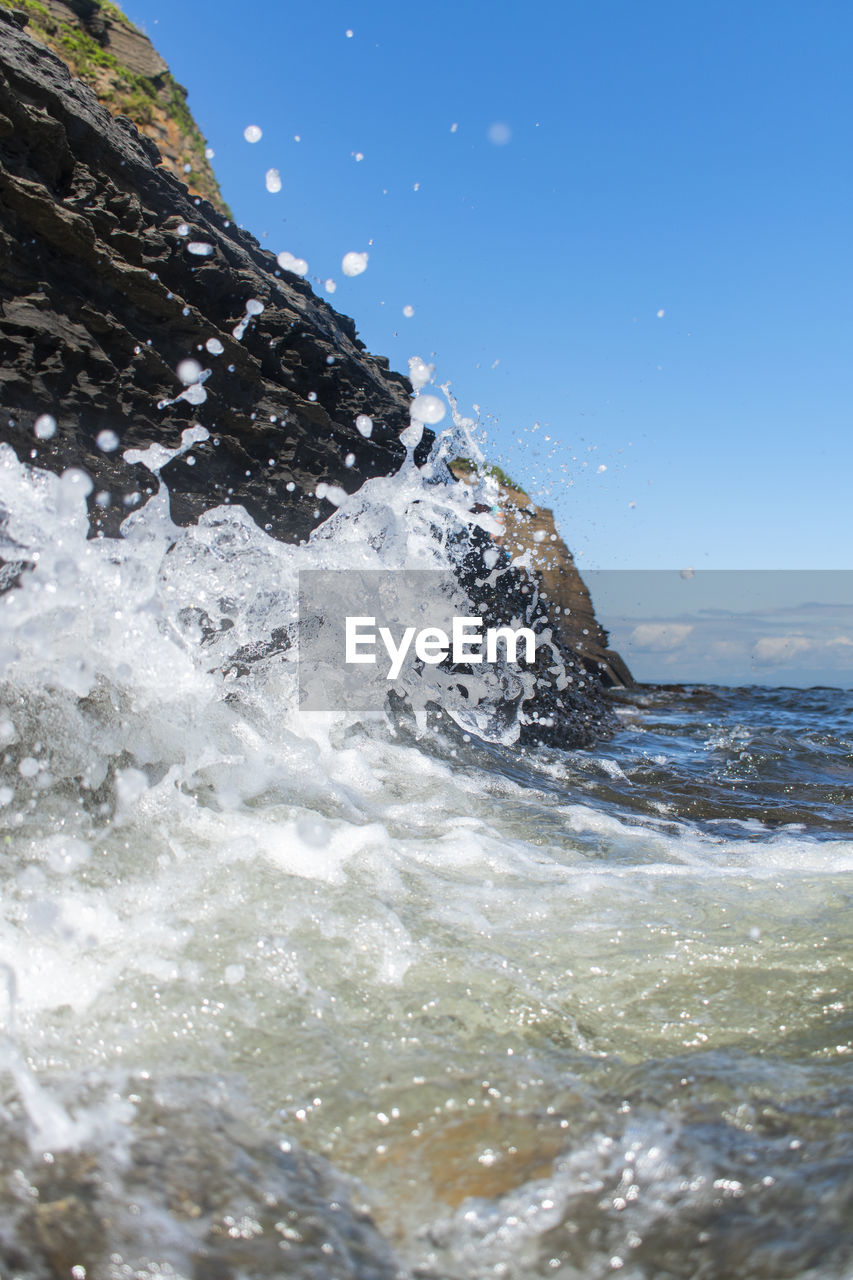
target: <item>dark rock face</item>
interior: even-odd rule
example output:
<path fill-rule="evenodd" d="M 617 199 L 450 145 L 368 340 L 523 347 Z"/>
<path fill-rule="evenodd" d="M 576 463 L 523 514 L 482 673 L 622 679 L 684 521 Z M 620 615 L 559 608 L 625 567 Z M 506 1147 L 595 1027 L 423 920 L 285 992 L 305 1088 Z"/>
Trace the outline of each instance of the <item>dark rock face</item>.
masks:
<path fill-rule="evenodd" d="M 192 193 L 209 199 L 219 211 L 229 215 L 208 159 L 204 139 L 188 109 L 185 89 L 178 84 L 146 35 L 132 24 L 111 0 L 14 0 L 15 7 L 29 18 L 28 33 L 58 54 L 76 77 L 85 82 L 113 115 L 125 115 L 158 145 L 164 167 L 186 183 Z"/>
<path fill-rule="evenodd" d="M 190 525 L 203 511 L 227 502 L 243 506 L 259 526 L 285 542 L 302 540 L 335 509 L 314 493 L 320 481 L 354 492 L 370 477 L 396 473 L 406 456 L 398 435 L 409 424 L 410 384 L 360 343 L 353 322 L 316 297 L 305 280 L 279 268 L 275 258 L 162 167 L 156 146 L 124 117 L 112 117 L 60 59 L 22 30 L 22 21 L 0 7 L 0 440 L 10 443 L 21 460 L 59 472 L 71 466 L 83 467 L 95 484 L 88 504 L 93 535 L 119 536 L 121 522 L 157 485 L 148 468 L 124 461 L 125 450 L 158 444 L 174 451 L 185 428 L 201 425 L 210 435 L 162 468 L 175 522 Z M 558 698 L 552 681 L 543 676 L 528 736 L 564 746 L 587 743 L 609 723 L 600 692 L 602 635 L 596 631 L 596 655 L 580 653 L 568 632 L 556 636 L 572 675 L 570 693 Z M 176 371 L 188 359 L 199 362 L 201 379 L 187 388 Z M 368 440 L 354 426 L 357 415 L 368 414 L 375 424 Z M 414 460 L 425 461 L 433 438 L 426 430 Z M 520 573 L 504 578 L 507 598 L 522 587 Z M 569 576 L 587 594 L 572 562 Z"/>
<path fill-rule="evenodd" d="M 113 118 L 53 54 L 32 40 L 0 9 L 0 434 L 24 458 L 54 470 L 80 465 L 93 477 L 92 525 L 114 535 L 127 512 L 152 485 L 150 473 L 121 459 L 125 448 L 158 442 L 174 448 L 183 429 L 198 422 L 210 430 L 211 440 L 193 448 L 194 467 L 179 458 L 163 470 L 177 523 L 192 522 L 203 509 L 230 500 L 243 505 L 257 522 L 284 540 L 301 539 L 334 508 L 312 496 L 318 480 L 327 480 L 352 492 L 370 476 L 396 471 L 405 456 L 397 435 L 408 423 L 407 383 L 360 344 L 352 321 L 332 311 L 300 278 L 278 270 L 275 259 L 160 167 L 155 146 L 122 117 Z M 201 406 L 183 401 L 158 409 L 185 390 L 175 371 L 189 357 L 211 370 Z M 50 440 L 35 439 L 34 420 L 43 413 L 54 417 L 59 428 Z M 232 336 L 251 298 L 264 304 L 239 341 Z M 368 443 L 353 425 L 358 413 L 369 413 L 376 425 Z M 106 453 L 94 443 L 102 430 L 115 433 L 120 446 Z M 205 349 L 212 338 L 224 348 L 216 357 Z M 205 257 L 191 251 L 192 245 L 206 245 Z"/>

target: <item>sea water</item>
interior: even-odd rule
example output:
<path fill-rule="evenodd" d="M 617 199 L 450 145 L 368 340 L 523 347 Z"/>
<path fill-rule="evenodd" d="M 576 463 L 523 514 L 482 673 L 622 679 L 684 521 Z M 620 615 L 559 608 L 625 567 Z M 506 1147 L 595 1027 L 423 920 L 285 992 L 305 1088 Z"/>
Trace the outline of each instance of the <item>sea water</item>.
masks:
<path fill-rule="evenodd" d="M 5 446 L 0 451 L 1 553 L 14 586 L 0 598 L 0 816 L 3 845 L 0 918 L 0 1274 L 23 1277 L 409 1276 L 456 1279 L 548 1277 L 825 1278 L 850 1276 L 853 1193 L 850 986 L 853 756 L 852 695 L 836 690 L 645 688 L 616 696 L 613 737 L 586 751 L 521 748 L 509 732 L 465 733 L 450 713 L 412 721 L 299 711 L 292 641 L 300 568 L 448 567 L 452 540 L 442 535 L 472 506 L 409 465 L 395 478 L 372 481 L 299 548 L 274 542 L 239 508 L 220 507 L 186 530 L 173 526 L 164 487 L 125 522 L 123 541 L 87 540 L 86 475 L 29 472 Z M 181 448 L 210 446 L 196 433 Z"/>

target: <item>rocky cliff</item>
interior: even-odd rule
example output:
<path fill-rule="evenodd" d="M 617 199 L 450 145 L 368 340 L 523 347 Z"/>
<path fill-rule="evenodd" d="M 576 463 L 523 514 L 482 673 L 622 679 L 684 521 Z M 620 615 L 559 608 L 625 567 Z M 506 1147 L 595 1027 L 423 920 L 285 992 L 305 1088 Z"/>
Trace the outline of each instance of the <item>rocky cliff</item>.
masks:
<path fill-rule="evenodd" d="M 192 194 L 203 196 L 222 212 L 229 213 L 211 167 L 205 141 L 188 108 L 186 91 L 174 78 L 146 35 L 135 27 L 111 0 L 15 0 L 13 8 L 27 16 L 29 33 L 59 55 L 76 77 L 84 81 L 113 115 L 124 115 L 135 123 L 142 134 L 155 140 L 165 168 L 185 182 Z"/>
<path fill-rule="evenodd" d="M 177 444 L 184 428 L 201 422 L 211 437 L 163 468 L 175 521 L 189 524 L 210 506 L 238 502 L 274 536 L 292 542 L 306 537 L 334 508 L 314 493 L 320 480 L 353 492 L 369 477 L 396 472 L 406 455 L 398 435 L 409 423 L 410 383 L 364 349 L 351 320 L 337 313 L 211 204 L 166 167 L 155 144 L 124 116 L 112 116 L 61 60 L 26 32 L 26 15 L 0 8 L 0 436 L 24 459 L 55 471 L 81 465 L 95 480 L 89 508 L 92 532 L 118 537 L 121 521 L 155 486 L 150 471 L 123 458 L 127 448 Z M 578 679 L 569 716 L 546 715 L 554 742 L 582 741 L 607 719 L 593 684 Z M 583 653 L 580 614 L 561 614 L 568 650 L 609 679 L 598 653 Z M 531 568 L 562 573 L 591 618 L 588 598 L 567 551 L 562 568 L 543 564 Z M 372 437 L 364 439 L 354 422 L 364 412 L 374 420 Z M 188 382 L 176 372 L 189 357 L 198 363 Z M 423 462 L 432 440 L 427 431 L 415 457 Z M 531 519 L 518 504 L 520 524 Z"/>

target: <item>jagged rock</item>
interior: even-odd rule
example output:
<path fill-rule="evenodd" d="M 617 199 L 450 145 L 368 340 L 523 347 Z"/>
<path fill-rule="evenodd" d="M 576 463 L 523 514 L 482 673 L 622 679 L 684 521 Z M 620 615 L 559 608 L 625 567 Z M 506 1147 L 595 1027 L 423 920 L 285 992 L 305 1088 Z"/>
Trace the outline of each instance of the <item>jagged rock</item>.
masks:
<path fill-rule="evenodd" d="M 551 624 L 563 646 L 578 656 L 588 671 L 599 675 L 606 687 L 630 687 L 633 683 L 632 675 L 620 655 L 608 647 L 608 635 L 596 618 L 590 594 L 578 570 L 573 556 L 559 533 L 551 510 L 535 504 L 526 493 L 499 468 L 486 466 L 485 470 L 494 487 L 496 514 L 503 524 L 503 533 L 494 538 L 513 558 L 525 558 L 541 584 L 541 599 L 548 611 Z M 472 470 L 469 460 L 460 458 L 450 466 L 459 479 L 470 477 Z"/>
<path fill-rule="evenodd" d="M 186 104 L 186 91 L 172 76 L 167 65 L 148 38 L 109 0 L 14 0 L 18 11 L 29 23 L 29 33 L 60 55 L 74 74 L 92 88 L 102 104 L 114 115 L 124 114 L 158 145 L 165 167 L 188 184 L 191 193 L 209 199 L 220 212 L 228 213 L 209 160 L 205 141 Z"/>
<path fill-rule="evenodd" d="M 505 532 L 500 541 L 513 556 L 529 551 L 532 567 L 541 581 L 542 593 L 558 636 L 566 648 L 577 653 L 587 670 L 598 673 L 606 686 L 631 686 L 633 682 L 630 672 L 620 655 L 608 647 L 608 635 L 596 618 L 590 594 L 578 570 L 573 555 L 558 532 L 551 509 L 535 505 L 524 492 L 515 488 L 501 486 L 501 499 L 505 515 Z"/>
<path fill-rule="evenodd" d="M 54 55 L 23 33 L 5 11 L 0 10 L 0 114 L 11 123 L 0 141 L 0 433 L 23 458 L 58 471 L 72 464 L 84 467 L 96 482 L 90 501 L 93 527 L 115 536 L 121 520 L 152 486 L 150 472 L 121 458 L 128 446 L 178 445 L 182 429 L 198 421 L 210 429 L 212 439 L 193 448 L 194 466 L 180 458 L 164 469 L 176 522 L 190 523 L 207 506 L 237 501 L 277 537 L 297 541 L 334 509 L 312 495 L 319 479 L 355 491 L 369 476 L 396 471 L 405 456 L 397 435 L 408 423 L 407 382 L 365 351 L 351 320 L 331 310 L 301 278 L 280 271 L 274 258 L 158 165 L 157 148 L 126 119 L 112 117 Z M 185 390 L 175 369 L 190 356 L 211 370 L 203 406 L 173 400 Z M 251 319 L 241 341 L 232 336 L 251 298 L 264 303 L 263 313 Z M 35 439 L 33 425 L 40 414 L 50 414 L 59 426 L 52 439 Z M 376 426 L 367 443 L 353 424 L 358 413 L 369 413 Z M 107 453 L 94 443 L 103 430 L 116 434 L 119 446 Z M 209 355 L 205 343 L 221 342 L 222 355 Z M 209 247 L 206 257 L 191 252 L 194 243 Z"/>

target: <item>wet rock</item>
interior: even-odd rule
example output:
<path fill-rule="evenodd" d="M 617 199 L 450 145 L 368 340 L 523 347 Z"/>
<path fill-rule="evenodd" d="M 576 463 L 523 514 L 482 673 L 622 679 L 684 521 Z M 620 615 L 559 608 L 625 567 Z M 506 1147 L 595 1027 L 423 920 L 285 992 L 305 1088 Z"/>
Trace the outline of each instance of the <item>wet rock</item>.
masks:
<path fill-rule="evenodd" d="M 414 1273 L 423 1280 L 443 1280 L 448 1275 L 482 1278 L 495 1274 L 509 1256 L 514 1276 L 601 1280 L 620 1272 L 641 1280 L 665 1276 L 677 1280 L 728 1280 L 736 1276 L 751 1280 L 839 1280 L 848 1275 L 853 1251 L 848 1225 L 853 1191 L 843 1117 L 849 1120 L 850 1090 L 843 1090 L 822 1127 L 814 1124 L 821 1105 L 808 1098 L 787 1107 L 783 1132 L 767 1135 L 758 1124 L 744 1123 L 742 1094 L 728 1112 L 706 1097 L 694 1105 L 672 1102 L 661 1111 L 660 1098 L 620 1105 L 617 1113 L 572 1117 L 571 1139 L 548 1173 L 496 1198 L 472 1196 L 450 1217 L 433 1225 L 425 1234 L 431 1247 Z M 674 1078 L 672 1093 L 683 1092 L 685 1078 Z"/>
<path fill-rule="evenodd" d="M 164 1274 L 203 1280 L 250 1280 L 285 1275 L 304 1280 L 391 1280 L 404 1274 L 365 1210 L 354 1207 L 351 1197 L 356 1185 L 293 1141 L 276 1142 L 262 1135 L 248 1111 L 230 1109 L 223 1086 L 207 1080 L 179 1080 L 157 1085 L 137 1080 L 130 1095 L 117 1093 L 79 1104 L 72 1113 L 80 1131 L 76 1142 L 65 1150 L 31 1151 L 28 1141 L 33 1126 L 12 1101 L 0 1137 L 0 1272 L 29 1280 L 67 1280 L 67 1276 L 112 1277 Z"/>
<path fill-rule="evenodd" d="M 606 687 L 632 687 L 633 679 L 622 657 L 609 647 L 607 633 L 596 618 L 592 600 L 571 552 L 560 535 L 551 510 L 537 505 L 517 484 L 498 468 L 486 466 L 487 479 L 492 482 L 497 513 L 504 531 L 494 539 L 513 558 L 524 558 L 530 565 L 539 584 L 541 601 L 561 646 L 579 657 L 587 671 L 598 676 Z M 452 472 L 462 480 L 472 476 L 471 464 L 464 458 L 451 465 Z"/>
<path fill-rule="evenodd" d="M 27 25 L 30 34 L 60 56 L 75 76 L 85 82 L 112 115 L 124 115 L 157 144 L 165 168 L 187 183 L 192 194 L 208 198 L 220 212 L 229 213 L 210 165 L 205 140 L 188 110 L 185 89 L 174 80 L 167 65 L 147 37 L 110 0 L 15 0 L 13 14 L 20 25 Z"/>
<path fill-rule="evenodd" d="M 93 528 L 115 536 L 122 519 L 154 486 L 147 469 L 123 462 L 122 451 L 156 442 L 174 448 L 183 428 L 199 422 L 210 431 L 210 439 L 164 469 L 176 522 L 189 523 L 212 504 L 241 503 L 258 523 L 280 538 L 299 541 L 334 508 L 313 494 L 321 479 L 354 492 L 368 477 L 397 470 L 405 455 L 397 435 L 408 423 L 408 383 L 366 352 L 349 320 L 315 297 L 306 281 L 278 269 L 276 259 L 160 166 L 158 149 L 127 120 L 112 117 L 60 59 L 20 30 L 10 14 L 0 8 L 0 114 L 12 125 L 0 142 L 0 435 L 24 458 L 56 471 L 82 465 L 95 481 L 90 503 Z M 211 372 L 190 404 L 176 368 L 189 357 Z M 35 438 L 34 421 L 43 412 L 55 417 L 58 431 L 48 441 Z M 253 298 L 264 306 L 239 339 L 233 336 Z M 376 426 L 368 443 L 353 425 L 358 413 L 369 413 Z M 106 430 L 118 438 L 117 448 L 99 449 L 96 440 Z M 192 251 L 192 245 L 206 246 L 206 257 Z"/>
<path fill-rule="evenodd" d="M 537 505 L 523 492 L 514 488 L 501 487 L 501 497 L 505 512 L 505 532 L 500 541 L 514 556 L 529 551 L 556 634 L 566 648 L 578 655 L 588 671 L 598 674 L 606 686 L 629 687 L 633 684 L 631 674 L 620 655 L 608 647 L 607 633 L 596 618 L 592 600 L 572 554 L 559 533 L 551 510 Z"/>

